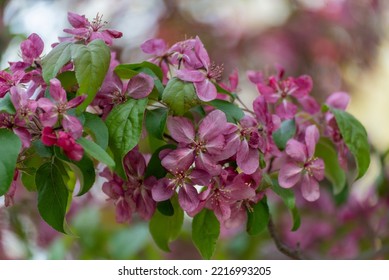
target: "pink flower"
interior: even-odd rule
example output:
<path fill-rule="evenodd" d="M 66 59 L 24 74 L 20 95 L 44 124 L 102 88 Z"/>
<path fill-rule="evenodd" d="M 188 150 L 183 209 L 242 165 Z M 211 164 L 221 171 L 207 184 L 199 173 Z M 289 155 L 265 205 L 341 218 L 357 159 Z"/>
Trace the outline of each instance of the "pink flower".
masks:
<path fill-rule="evenodd" d="M 94 40 L 99 39 L 103 40 L 107 45 L 112 45 L 113 39 L 122 38 L 122 33 L 118 31 L 109 29 L 104 29 L 106 22 L 102 22 L 102 16 L 96 15 L 96 16 L 91 23 L 83 14 L 82 16 L 72 12 L 68 12 L 68 20 L 73 27 L 72 29 L 64 29 L 64 32 L 68 33 L 74 36 L 75 41 L 82 40 L 88 43 Z M 62 38 L 63 41 L 67 40 L 67 38 Z"/>
<path fill-rule="evenodd" d="M 289 77 L 285 80 L 281 80 L 284 72 L 281 68 L 277 76 L 270 76 L 267 81 L 262 80 L 260 76 L 252 74 L 251 78 L 253 81 L 257 81 L 256 85 L 259 92 L 261 94 L 265 97 L 266 102 L 271 103 L 277 103 L 276 111 L 277 115 L 281 117 L 281 118 L 290 119 L 294 117 L 297 111 L 297 106 L 290 101 L 290 97 L 296 98 L 298 100 L 302 99 L 303 101 L 306 98 L 312 89 L 312 80 L 310 76 L 304 75 L 297 78 Z M 307 100 L 308 102 L 312 102 L 312 100 Z"/>
<path fill-rule="evenodd" d="M 100 173 L 100 175 L 109 180 L 103 184 L 102 189 L 104 193 L 108 196 L 110 200 L 113 200 L 116 207 L 116 221 L 119 223 L 130 222 L 132 215 L 134 206 L 132 201 L 130 200 L 128 195 L 125 190 L 124 186 L 124 181 L 117 175 L 113 173 L 106 167 L 103 172 Z"/>
<path fill-rule="evenodd" d="M 225 140 L 225 136 L 229 131 L 233 125 L 227 122 L 225 114 L 219 110 L 214 110 L 205 117 L 200 123 L 197 134 L 192 122 L 188 119 L 183 117 L 169 117 L 167 125 L 173 139 L 179 143 L 177 149 L 169 152 L 162 160 L 162 164 L 169 172 L 174 173 L 176 169 L 187 170 L 195 162 L 196 168 L 207 171 L 210 175 L 215 175 L 219 173 L 221 169 L 217 162 L 222 159 L 227 159 L 224 152 Z"/>
<path fill-rule="evenodd" d="M 253 174 L 259 167 L 259 163 L 260 153 L 267 157 L 271 152 L 276 149 L 275 145 L 272 139 L 272 132 L 278 128 L 280 121 L 279 117 L 275 115 L 271 115 L 268 110 L 267 104 L 262 96 L 258 96 L 254 102 L 253 106 L 256 118 L 247 115 L 240 120 L 236 133 L 228 135 L 226 142 L 227 142 L 225 149 L 231 153 L 232 152 L 236 151 L 236 161 L 239 168 L 246 174 Z"/>
<path fill-rule="evenodd" d="M 15 62 L 10 62 L 12 72 L 23 71 L 27 68 L 32 66 L 35 67 L 40 64 L 40 55 L 42 54 L 44 47 L 44 43 L 40 36 L 33 32 L 27 39 L 22 42 L 20 46 L 21 50 L 22 58 L 23 61 Z"/>
<path fill-rule="evenodd" d="M 123 161 L 124 168 L 128 181 L 126 182 L 127 190 L 131 199 L 134 203 L 135 209 L 143 219 L 148 220 L 151 218 L 154 213 L 156 206 L 156 202 L 152 199 L 151 190 L 156 181 L 155 177 L 152 176 L 144 179 L 146 168 L 146 162 L 144 157 L 137 149 L 133 149 L 126 155 Z"/>
<path fill-rule="evenodd" d="M 17 71 L 14 73 L 10 73 L 6 71 L 0 71 L 0 98 L 4 97 L 5 95 L 12 87 L 22 83 L 26 83 L 30 81 L 31 79 L 31 75 L 30 73 L 26 73 L 23 71 Z"/>
<path fill-rule="evenodd" d="M 48 146 L 52 146 L 56 144 L 57 144 L 57 136 L 54 131 L 52 127 L 44 127 L 42 131 L 42 135 L 41 140 L 44 145 Z"/>
<path fill-rule="evenodd" d="M 82 147 L 82 146 L 75 142 L 74 138 L 69 134 L 65 132 L 59 130 L 58 134 L 57 145 L 62 148 L 66 156 L 70 159 L 75 161 L 79 161 L 82 159 L 84 151 Z"/>
<path fill-rule="evenodd" d="M 157 180 L 153 177 L 144 178 L 146 167 L 146 161 L 142 154 L 135 148 L 126 155 L 123 161 L 124 169 L 128 180 L 125 181 L 115 174 L 114 174 L 106 167 L 103 172 L 99 174 L 109 180 L 103 184 L 103 192 L 108 195 L 111 199 L 115 201 L 116 209 L 116 218 L 119 223 L 131 221 L 132 213 L 137 212 L 144 220 L 149 220 L 155 212 L 156 204 L 151 195 L 151 189 Z"/>
<path fill-rule="evenodd" d="M 104 112 L 104 117 L 111 111 L 114 106 L 125 102 L 129 98 L 137 99 L 141 99 L 147 97 L 152 91 L 154 87 L 154 79 L 150 76 L 144 73 L 140 73 L 134 76 L 128 81 L 124 82 L 114 73 L 112 69 L 107 76 L 101 88 L 96 97 L 96 104 L 102 107 Z"/>
<path fill-rule="evenodd" d="M 16 110 L 16 116 L 15 123 L 19 125 L 19 126 L 23 126 L 31 120 L 31 118 L 35 113 L 37 107 L 37 103 L 35 100 L 31 100 L 30 98 L 32 93 L 20 87 L 12 87 L 10 90 L 10 97 L 13 104 Z"/>
<path fill-rule="evenodd" d="M 142 51 L 145 53 L 154 55 L 158 57 L 163 57 L 167 52 L 167 45 L 165 41 L 163 39 L 155 38 L 156 39 L 151 39 L 144 42 L 141 46 Z"/>
<path fill-rule="evenodd" d="M 77 138 L 81 137 L 83 128 L 79 120 L 74 116 L 67 114 L 67 111 L 72 108 L 74 108 L 81 104 L 85 99 L 87 95 L 78 96 L 71 100 L 67 101 L 66 91 L 61 87 L 61 82 L 55 78 L 50 81 L 50 96 L 54 99 L 55 103 L 53 103 L 50 99 L 46 98 L 41 98 L 37 101 L 39 106 L 44 112 L 40 117 L 41 121 L 44 126 L 54 126 L 57 122 L 60 116 L 62 120 L 61 121 L 63 128 L 71 134 L 73 138 L 77 139 Z"/>
<path fill-rule="evenodd" d="M 211 65 L 209 57 L 202 43 L 198 37 L 196 37 L 194 47 L 194 51 L 198 60 L 202 63 L 201 67 L 194 69 L 182 69 L 175 71 L 178 78 L 184 81 L 193 82 L 195 88 L 198 96 L 200 100 L 205 101 L 211 101 L 217 97 L 217 91 L 213 81 L 217 81 L 220 80 L 223 68 L 213 64 Z"/>
<path fill-rule="evenodd" d="M 336 146 L 338 151 L 338 159 L 342 168 L 346 170 L 347 168 L 347 157 L 348 149 L 343 139 L 336 120 L 334 115 L 329 111 L 325 113 L 326 127 L 326 134 L 329 135 Z M 333 108 L 340 110 L 345 110 L 350 100 L 350 96 L 345 92 L 336 92 L 327 97 L 326 104 Z"/>
<path fill-rule="evenodd" d="M 309 201 L 314 201 L 319 198 L 320 194 L 318 181 L 323 180 L 324 178 L 324 164 L 323 160 L 314 156 L 315 148 L 319 138 L 319 131 L 315 125 L 307 127 L 305 134 L 305 145 L 291 138 L 287 143 L 285 151 L 287 155 L 286 162 L 281 167 L 279 173 L 279 185 L 285 188 L 290 188 L 299 184 L 301 185 L 302 194 L 305 199 Z"/>
<path fill-rule="evenodd" d="M 258 183 L 254 186 L 247 184 L 247 181 L 243 180 L 242 176 L 250 176 L 243 173 L 236 175 L 232 176 L 227 173 L 224 169 L 221 174 L 213 179 L 207 190 L 200 193 L 200 198 L 202 202 L 200 208 L 205 207 L 214 211 L 215 214 L 220 223 L 224 223 L 226 221 L 231 218 L 232 207 L 236 202 L 250 199 L 256 196 L 255 190 L 258 186 Z"/>
<path fill-rule="evenodd" d="M 164 201 L 170 199 L 177 189 L 178 193 L 178 200 L 181 207 L 184 211 L 188 212 L 192 212 L 199 206 L 200 202 L 199 194 L 194 186 L 197 185 L 201 186 L 205 186 L 209 184 L 210 178 L 209 174 L 206 171 L 193 169 L 194 168 L 188 169 L 182 168 L 181 166 L 177 165 L 176 169 L 171 172 L 172 178 L 162 178 L 156 183 L 152 189 L 152 196 L 155 201 Z"/>

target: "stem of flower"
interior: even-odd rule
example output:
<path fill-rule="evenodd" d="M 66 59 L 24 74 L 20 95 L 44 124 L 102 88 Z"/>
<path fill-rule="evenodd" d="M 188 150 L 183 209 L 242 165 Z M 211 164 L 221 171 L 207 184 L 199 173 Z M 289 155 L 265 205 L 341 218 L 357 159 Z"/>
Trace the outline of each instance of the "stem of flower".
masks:
<path fill-rule="evenodd" d="M 236 95 L 235 97 L 236 99 L 244 108 L 243 110 L 250 113 L 254 115 L 255 113 L 247 107 L 244 103 L 240 98 L 240 97 Z"/>

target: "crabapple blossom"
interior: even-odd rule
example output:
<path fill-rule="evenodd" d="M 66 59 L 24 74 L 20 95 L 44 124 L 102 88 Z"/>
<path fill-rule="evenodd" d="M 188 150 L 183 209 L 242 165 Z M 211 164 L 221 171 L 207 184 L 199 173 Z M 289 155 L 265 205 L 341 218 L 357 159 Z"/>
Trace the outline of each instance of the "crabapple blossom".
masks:
<path fill-rule="evenodd" d="M 123 161 L 124 169 L 126 174 L 127 180 L 124 180 L 117 175 L 106 168 L 99 174 L 109 180 L 103 184 L 103 191 L 110 199 L 114 200 L 116 207 L 116 220 L 121 223 L 130 221 L 133 212 L 137 212 L 143 219 L 148 220 L 152 217 L 156 207 L 156 203 L 152 198 L 151 193 L 151 189 L 156 180 L 153 176 L 145 178 L 145 174 L 146 162 L 144 156 L 135 148 L 126 155 Z"/>
<path fill-rule="evenodd" d="M 68 114 L 67 111 L 80 105 L 85 99 L 86 95 L 78 96 L 69 101 L 67 100 L 66 91 L 63 89 L 59 80 L 54 78 L 55 79 L 50 80 L 50 95 L 55 102 L 53 102 L 49 99 L 44 97 L 38 100 L 38 106 L 45 112 L 40 115 L 41 122 L 45 126 L 54 126 L 60 119 L 63 128 L 71 134 L 73 138 L 79 138 L 82 134 L 82 126 L 79 120 L 74 116 Z"/>
<path fill-rule="evenodd" d="M 294 139 L 290 139 L 287 143 L 285 151 L 287 155 L 286 163 L 281 166 L 279 173 L 279 182 L 282 187 L 286 188 L 290 188 L 296 185 L 300 185 L 303 197 L 309 201 L 314 201 L 318 199 L 320 195 L 319 185 L 318 182 L 324 179 L 324 164 L 323 160 L 314 156 L 315 151 L 315 147 L 319 139 L 319 131 L 315 125 L 311 125 L 306 129 L 305 136 L 305 142 L 304 144 Z"/>
<path fill-rule="evenodd" d="M 256 85 L 258 90 L 265 98 L 267 102 L 272 104 L 274 103 L 278 104 L 276 108 L 277 115 L 284 119 L 292 119 L 297 112 L 297 106 L 290 101 L 290 97 L 296 98 L 298 100 L 306 98 L 312 89 L 312 79 L 307 75 L 303 75 L 297 78 L 290 77 L 282 81 L 284 70 L 279 70 L 279 71 L 278 76 L 270 76 L 267 81 L 262 80 L 262 82 L 260 78 L 252 78 L 252 80 L 257 81 Z"/>
<path fill-rule="evenodd" d="M 181 117 L 173 117 L 169 118 L 167 125 L 173 139 L 179 143 L 178 148 L 168 153 L 162 160 L 162 165 L 169 171 L 174 172 L 178 166 L 184 170 L 188 169 L 194 162 L 198 169 L 206 170 L 210 175 L 216 175 L 221 172 L 221 168 L 217 161 L 225 158 L 224 148 L 226 144 L 226 139 L 225 135 L 230 132 L 232 125 L 227 122 L 225 114 L 219 110 L 215 110 L 210 113 L 200 122 L 198 130 L 196 132 L 192 122 L 189 119 Z"/>
<path fill-rule="evenodd" d="M 217 81 L 220 80 L 223 68 L 210 63 L 210 60 L 208 54 L 205 49 L 203 44 L 197 36 L 194 43 L 194 52 L 196 56 L 198 61 L 200 61 L 202 65 L 200 67 L 196 65 L 193 66 L 193 61 L 189 60 L 189 64 L 195 69 L 180 69 L 176 71 L 176 74 L 179 79 L 186 81 L 193 82 L 195 88 L 198 96 L 200 100 L 205 101 L 210 101 L 216 98 L 217 94 L 217 91 L 213 81 Z"/>
<path fill-rule="evenodd" d="M 99 39 L 103 40 L 107 45 L 112 45 L 113 39 L 122 38 L 122 33 L 118 31 L 104 28 L 107 22 L 102 22 L 102 17 L 98 13 L 91 23 L 84 15 L 79 15 L 72 12 L 68 12 L 68 20 L 73 28 L 71 29 L 64 29 L 64 33 L 65 32 L 74 36 L 73 38 L 61 38 L 62 41 L 70 41 L 74 40 L 77 41 L 81 40 L 87 43 L 94 40 Z"/>

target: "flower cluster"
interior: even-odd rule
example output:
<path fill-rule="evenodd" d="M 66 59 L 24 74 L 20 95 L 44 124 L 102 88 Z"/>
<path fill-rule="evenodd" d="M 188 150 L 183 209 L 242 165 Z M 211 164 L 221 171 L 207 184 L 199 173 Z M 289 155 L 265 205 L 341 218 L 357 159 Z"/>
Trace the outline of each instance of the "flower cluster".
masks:
<path fill-rule="evenodd" d="M 349 100 L 348 94 L 341 92 L 333 93 L 322 107 L 312 96 L 313 82 L 308 75 L 285 78 L 283 69 L 266 78 L 261 72 L 249 71 L 248 78 L 259 91 L 251 106 L 244 105 L 237 92 L 239 78 L 236 70 L 229 78 L 229 84 L 221 83 L 223 68 L 213 63 L 199 37 L 179 42 L 170 47 L 161 39 L 149 39 L 141 47 L 145 53 L 152 55 L 149 61 L 135 64 L 121 64 L 110 47 L 114 39 L 122 37 L 120 32 L 106 29 L 99 16 L 91 23 L 83 16 L 69 12 L 68 19 L 74 29 L 64 29 L 72 37 L 62 38 L 49 54 L 42 56 L 43 42 L 37 34 L 32 34 L 21 45 L 22 60 L 10 63 L 10 68 L 0 72 L 0 133 L 9 139 L 10 148 L 15 134 L 21 141 L 21 150 L 15 153 L 14 161 L 4 162 L 6 169 L 20 175 L 10 178 L 9 185 L 0 188 L 10 202 L 15 192 L 16 181 L 24 183 L 23 176 L 32 176 L 26 170 L 32 168 L 36 171 L 34 185 L 40 197 L 38 207 L 43 218 L 58 231 L 65 231 L 62 227 L 70 195 L 74 190 L 70 174 L 77 177 L 81 186 L 80 195 L 86 193 L 94 184 L 95 167 L 99 162 L 107 165 L 99 175 L 105 179 L 102 190 L 116 206 L 116 218 L 118 222 L 129 222 L 135 212 L 147 220 L 155 216 L 156 209 L 172 204 L 177 199 L 180 210 L 195 218 L 206 210 L 213 213 L 222 228 L 235 228 L 250 222 L 247 216 L 269 213 L 265 196 L 278 189 L 299 189 L 306 201 L 314 201 L 320 198 L 320 183 L 325 177 L 341 187 L 345 185 L 342 179 L 347 167 L 348 150 L 364 153 L 359 142 L 357 148 L 347 133 L 351 129 L 366 137 L 356 120 L 344 112 Z M 44 210 L 52 204 L 51 199 L 59 201 L 55 215 Z M 333 176 L 327 162 L 336 163 L 343 168 Z M 367 167 L 354 152 L 361 176 Z M 352 120 L 354 127 L 344 130 L 344 117 Z M 320 158 L 327 153 L 336 157 Z M 57 190 L 48 193 L 49 186 Z M 267 210 L 257 210 L 259 204 Z"/>

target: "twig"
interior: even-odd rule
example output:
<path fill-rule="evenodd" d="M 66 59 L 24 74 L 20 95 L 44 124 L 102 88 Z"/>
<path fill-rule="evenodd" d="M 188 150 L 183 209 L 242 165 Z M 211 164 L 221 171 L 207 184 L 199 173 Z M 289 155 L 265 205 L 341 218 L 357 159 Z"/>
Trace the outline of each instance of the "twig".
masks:
<path fill-rule="evenodd" d="M 255 113 L 247 107 L 245 103 L 241 100 L 239 96 L 236 95 L 235 98 L 240 104 L 244 107 L 243 110 L 250 113 L 254 115 Z"/>
<path fill-rule="evenodd" d="M 268 226 L 268 230 L 272 239 L 273 239 L 276 246 L 279 251 L 285 255 L 292 259 L 299 260 L 306 259 L 306 258 L 302 256 L 298 249 L 293 249 L 291 248 L 281 241 L 275 230 L 275 226 L 271 217 L 270 215 Z"/>

